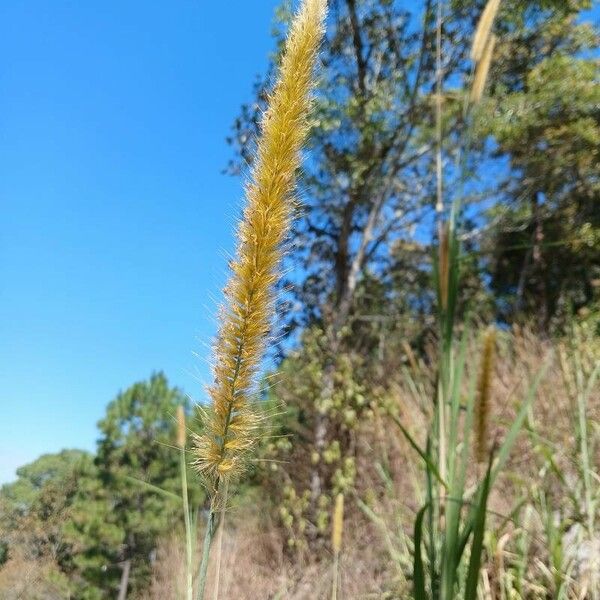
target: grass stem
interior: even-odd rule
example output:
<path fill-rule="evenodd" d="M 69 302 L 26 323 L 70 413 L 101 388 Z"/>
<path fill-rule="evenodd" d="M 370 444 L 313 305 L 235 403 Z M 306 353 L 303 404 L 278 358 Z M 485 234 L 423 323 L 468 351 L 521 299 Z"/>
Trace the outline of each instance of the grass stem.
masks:
<path fill-rule="evenodd" d="M 228 483 L 226 480 L 224 487 L 221 511 L 221 516 L 218 525 L 217 551 L 215 561 L 216 565 L 215 570 L 213 600 L 218 600 L 219 594 L 220 579 L 223 545 L 223 537 L 225 521 L 225 513 L 228 496 Z"/>
<path fill-rule="evenodd" d="M 204 600 L 210 554 L 210 551 L 217 523 L 217 513 L 211 508 L 207 518 L 206 529 L 204 538 L 202 555 L 200 569 L 198 577 L 197 600 Z"/>
<path fill-rule="evenodd" d="M 184 518 L 186 542 L 186 600 L 193 600 L 193 562 L 194 540 L 191 523 L 191 518 L 189 506 L 187 475 L 187 467 L 185 447 L 181 447 L 180 452 L 180 463 L 182 490 L 182 494 Z"/>

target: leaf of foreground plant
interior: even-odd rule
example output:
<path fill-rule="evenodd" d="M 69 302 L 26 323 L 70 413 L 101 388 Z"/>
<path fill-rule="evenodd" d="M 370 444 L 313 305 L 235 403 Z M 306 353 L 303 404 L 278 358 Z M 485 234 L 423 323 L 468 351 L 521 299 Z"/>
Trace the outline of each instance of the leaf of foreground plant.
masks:
<path fill-rule="evenodd" d="M 174 493 L 149 483 L 143 480 L 130 476 L 124 476 L 124 479 L 132 483 L 134 483 L 146 489 L 146 490 L 154 492 L 165 497 L 176 501 L 182 503 L 183 501 L 181 497 Z"/>
<path fill-rule="evenodd" d="M 487 502 L 489 494 L 491 478 L 491 473 L 492 459 L 491 456 L 482 488 L 475 518 L 475 524 L 473 532 L 473 538 L 465 591 L 465 600 L 477 600 L 477 590 L 483 550 L 483 544 L 487 511 Z"/>
<path fill-rule="evenodd" d="M 416 451 L 426 464 L 427 468 L 431 471 L 440 484 L 447 490 L 448 486 L 439 473 L 437 468 L 425 451 L 423 451 L 396 415 L 391 415 L 393 420 L 400 429 L 412 448 Z"/>
<path fill-rule="evenodd" d="M 414 558 L 413 573 L 414 595 L 414 600 L 428 600 L 428 597 L 425 586 L 425 577 L 421 549 L 423 522 L 425 514 L 430 507 L 427 503 L 419 512 L 415 521 L 414 536 Z"/>

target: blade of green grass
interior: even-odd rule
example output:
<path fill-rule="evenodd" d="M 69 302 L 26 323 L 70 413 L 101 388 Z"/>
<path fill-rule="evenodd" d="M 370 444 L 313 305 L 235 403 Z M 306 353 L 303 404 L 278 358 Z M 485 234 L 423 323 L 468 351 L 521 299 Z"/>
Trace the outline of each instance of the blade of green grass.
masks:
<path fill-rule="evenodd" d="M 178 502 L 179 503 L 183 502 L 182 498 L 178 495 L 174 493 L 149 483 L 143 480 L 130 476 L 124 476 L 124 479 L 135 484 L 145 488 L 149 491 L 151 491 L 170 499 Z"/>
<path fill-rule="evenodd" d="M 409 443 L 412 448 L 416 451 L 426 464 L 427 467 L 432 473 L 441 485 L 447 490 L 448 486 L 445 481 L 441 477 L 437 468 L 428 455 L 420 447 L 396 415 L 391 415 L 392 420 L 395 422 Z"/>
<path fill-rule="evenodd" d="M 473 539 L 465 589 L 465 600 L 477 600 L 477 591 L 482 560 L 488 497 L 491 483 L 491 472 L 492 462 L 491 457 L 483 483 L 478 504 L 473 532 Z"/>
<path fill-rule="evenodd" d="M 423 522 L 426 512 L 430 509 L 430 505 L 426 504 L 418 513 L 415 521 L 414 534 L 414 559 L 413 574 L 414 596 L 414 600 L 429 600 L 426 590 L 423 560 L 421 551 L 422 541 Z"/>

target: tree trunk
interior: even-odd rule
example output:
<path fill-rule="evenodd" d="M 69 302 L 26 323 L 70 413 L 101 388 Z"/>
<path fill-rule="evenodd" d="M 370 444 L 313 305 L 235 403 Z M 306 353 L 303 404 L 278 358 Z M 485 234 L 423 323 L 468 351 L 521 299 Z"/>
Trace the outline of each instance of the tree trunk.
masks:
<path fill-rule="evenodd" d="M 543 225 L 537 191 L 532 195 L 531 202 L 531 207 L 534 230 L 533 235 L 532 262 L 533 270 L 535 281 L 535 293 L 537 294 L 536 303 L 539 307 L 538 316 L 538 326 L 540 333 L 545 333 L 548 327 L 549 317 L 548 292 L 546 285 L 546 266 L 542 248 L 544 240 L 544 234 Z"/>
<path fill-rule="evenodd" d="M 120 583 L 119 588 L 118 600 L 126 600 L 129 579 L 131 566 L 131 561 L 132 560 L 128 559 L 121 564 L 122 568 L 122 574 Z"/>

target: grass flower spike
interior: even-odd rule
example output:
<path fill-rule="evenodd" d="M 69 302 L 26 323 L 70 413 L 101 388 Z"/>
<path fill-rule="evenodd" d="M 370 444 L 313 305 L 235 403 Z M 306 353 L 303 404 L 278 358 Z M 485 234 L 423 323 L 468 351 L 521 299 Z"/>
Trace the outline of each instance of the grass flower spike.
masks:
<path fill-rule="evenodd" d="M 488 0 L 479 20 L 475 32 L 471 52 L 471 59 L 478 63 L 482 58 L 492 30 L 494 22 L 500 6 L 500 0 Z"/>
<path fill-rule="evenodd" d="M 343 527 L 344 511 L 344 495 L 340 493 L 336 497 L 336 499 L 333 517 L 332 530 L 332 546 L 334 553 L 338 553 L 341 551 Z"/>
<path fill-rule="evenodd" d="M 230 265 L 232 273 L 224 291 L 225 303 L 221 314 L 219 331 L 214 349 L 214 381 L 209 390 L 212 405 L 204 413 L 204 432 L 194 438 L 194 465 L 208 485 L 211 507 L 208 517 L 197 589 L 197 598 L 204 598 L 209 558 L 213 537 L 224 515 L 229 481 L 243 470 L 249 452 L 256 442 L 257 422 L 251 402 L 255 380 L 269 334 L 274 311 L 274 285 L 278 278 L 284 243 L 293 217 L 295 176 L 301 162 L 300 153 L 309 129 L 308 119 L 314 84 L 314 72 L 319 47 L 324 31 L 326 0 L 303 0 L 291 26 L 279 69 L 279 75 L 265 112 L 250 180 L 246 187 L 246 205 L 238 231 L 237 255 Z M 218 596 L 219 571 L 221 551 L 219 542 L 214 597 Z"/>
<path fill-rule="evenodd" d="M 278 80 L 271 94 L 268 109 L 263 118 L 261 135 L 250 181 L 246 188 L 247 204 L 239 227 L 237 255 L 231 265 L 232 274 L 225 290 L 226 306 L 222 309 L 220 329 L 214 350 L 214 382 L 209 392 L 212 403 L 203 434 L 195 439 L 195 465 L 202 475 L 218 487 L 218 481 L 242 471 L 245 456 L 254 443 L 255 422 L 250 405 L 250 396 L 269 332 L 274 309 L 273 287 L 278 278 L 283 243 L 289 230 L 294 205 L 293 192 L 296 171 L 300 165 L 300 152 L 308 131 L 308 120 L 318 48 L 323 34 L 326 0 L 304 0 L 292 25 L 280 67 Z"/>
<path fill-rule="evenodd" d="M 186 431 L 185 412 L 183 406 L 179 405 L 177 408 L 176 419 L 177 417 L 177 446 L 181 449 L 185 449 L 186 441 Z"/>
<path fill-rule="evenodd" d="M 488 428 L 491 398 L 491 389 L 495 355 L 496 339 L 496 331 L 494 327 L 489 327 L 484 336 L 483 340 L 482 355 L 480 371 L 477 390 L 478 394 L 477 415 L 475 437 L 475 451 L 478 462 L 482 463 L 487 461 L 488 443 Z"/>
<path fill-rule="evenodd" d="M 496 40 L 496 38 L 492 33 L 487 40 L 481 59 L 477 64 L 472 87 L 470 99 L 473 104 L 476 104 L 480 102 L 483 95 L 493 56 Z"/>

